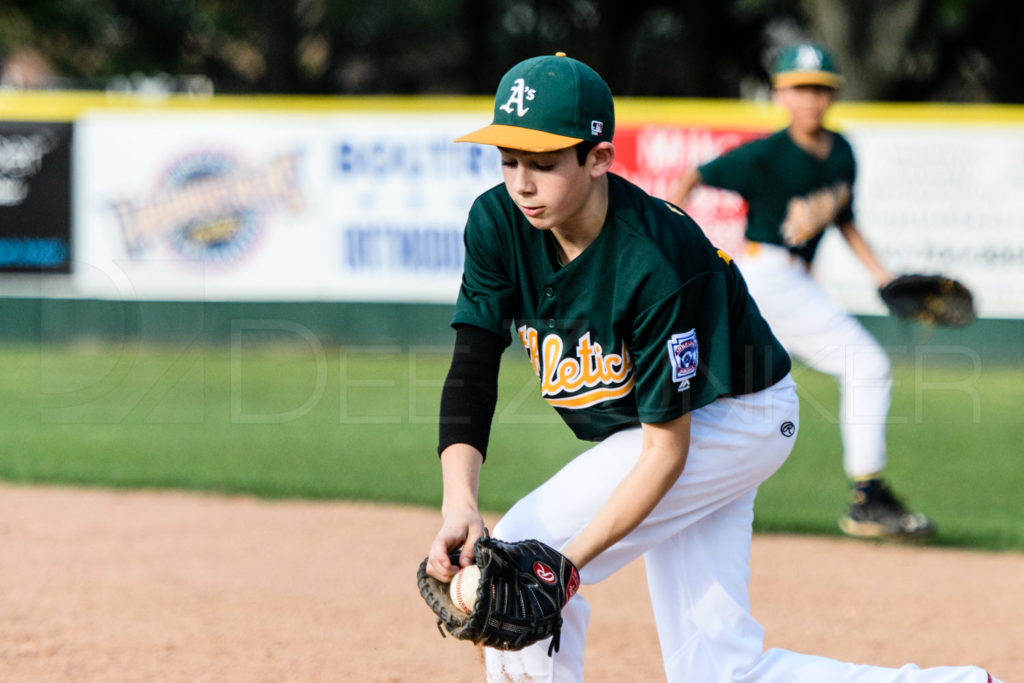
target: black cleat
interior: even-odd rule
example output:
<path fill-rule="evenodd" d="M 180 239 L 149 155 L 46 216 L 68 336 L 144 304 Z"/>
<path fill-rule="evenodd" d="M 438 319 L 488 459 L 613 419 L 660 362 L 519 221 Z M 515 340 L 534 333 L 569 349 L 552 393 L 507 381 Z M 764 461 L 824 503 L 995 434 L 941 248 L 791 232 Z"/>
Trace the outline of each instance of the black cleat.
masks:
<path fill-rule="evenodd" d="M 934 533 L 936 527 L 925 515 L 918 513 L 910 513 L 880 478 L 857 483 L 853 493 L 853 500 L 846 515 L 839 520 L 839 526 L 844 533 L 852 537 L 882 539 L 919 539 L 927 537 Z"/>

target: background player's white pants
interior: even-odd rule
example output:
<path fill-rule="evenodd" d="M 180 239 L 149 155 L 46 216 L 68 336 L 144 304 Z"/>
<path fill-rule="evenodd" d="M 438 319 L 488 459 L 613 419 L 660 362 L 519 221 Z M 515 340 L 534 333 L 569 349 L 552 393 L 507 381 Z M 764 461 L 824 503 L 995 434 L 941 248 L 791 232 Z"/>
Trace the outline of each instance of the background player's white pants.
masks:
<path fill-rule="evenodd" d="M 775 335 L 791 355 L 815 370 L 834 376 L 838 381 L 840 396 L 839 423 L 843 446 L 843 464 L 846 474 L 852 479 L 882 472 L 887 460 L 885 433 L 890 402 L 891 365 L 887 354 L 857 320 L 829 298 L 810 275 L 801 260 L 792 258 L 787 250 L 769 244 L 752 244 L 751 252 L 736 259 L 751 294 Z M 806 402 L 814 397 L 804 397 Z"/>
<path fill-rule="evenodd" d="M 847 681 L 921 683 L 987 683 L 987 674 L 973 667 L 918 670 L 911 665 L 899 670 L 861 666 L 775 649 L 763 652 L 763 630 L 749 613 L 748 583 L 754 497 L 758 485 L 783 464 L 796 437 L 784 424 L 798 424 L 798 405 L 794 382 L 788 377 L 770 389 L 745 397 L 723 398 L 693 412 L 690 449 L 683 475 L 640 526 L 591 562 L 580 572 L 583 585 L 598 582 L 643 554 L 668 682 L 842 683 Z M 495 527 L 493 536 L 509 540 L 535 537 L 559 549 L 583 528 L 634 464 L 642 451 L 641 428 L 620 431 L 577 457 L 546 482 L 515 504 Z M 583 681 L 585 634 L 590 612 L 584 589 L 565 606 L 560 651 L 549 658 L 547 640 L 516 652 L 484 650 L 489 681 Z"/>

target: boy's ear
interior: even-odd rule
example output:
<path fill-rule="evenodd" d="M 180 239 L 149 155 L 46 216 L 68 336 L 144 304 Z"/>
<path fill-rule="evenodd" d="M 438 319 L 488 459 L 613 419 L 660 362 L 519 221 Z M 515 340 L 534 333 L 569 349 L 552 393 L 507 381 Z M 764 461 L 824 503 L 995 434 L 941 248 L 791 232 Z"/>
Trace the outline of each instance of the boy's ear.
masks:
<path fill-rule="evenodd" d="M 589 158 L 592 163 L 591 170 L 592 177 L 598 177 L 608 172 L 613 164 L 615 157 L 615 149 L 612 143 L 604 141 L 597 144 L 589 153 Z"/>

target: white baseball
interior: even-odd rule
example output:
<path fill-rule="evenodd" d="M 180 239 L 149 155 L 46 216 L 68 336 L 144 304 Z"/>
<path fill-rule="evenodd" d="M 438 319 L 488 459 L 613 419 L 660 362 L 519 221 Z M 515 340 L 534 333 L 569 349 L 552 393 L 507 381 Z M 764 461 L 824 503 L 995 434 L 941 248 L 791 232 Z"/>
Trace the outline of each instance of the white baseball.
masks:
<path fill-rule="evenodd" d="M 449 590 L 451 601 L 458 609 L 467 614 L 471 613 L 476 600 L 477 592 L 481 576 L 479 567 L 475 565 L 469 565 L 458 572 L 451 581 Z"/>

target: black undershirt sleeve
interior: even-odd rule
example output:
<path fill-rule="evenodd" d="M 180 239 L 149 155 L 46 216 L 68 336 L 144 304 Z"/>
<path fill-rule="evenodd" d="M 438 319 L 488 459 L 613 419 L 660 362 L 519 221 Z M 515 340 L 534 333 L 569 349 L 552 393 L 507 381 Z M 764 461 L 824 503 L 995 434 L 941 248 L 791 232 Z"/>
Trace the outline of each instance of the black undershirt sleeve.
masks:
<path fill-rule="evenodd" d="M 476 448 L 486 457 L 489 434 L 497 397 L 498 373 L 502 354 L 508 343 L 501 336 L 472 325 L 457 325 L 456 338 L 451 365 L 442 390 L 440 406 L 438 455 L 451 444 L 465 443 Z"/>

